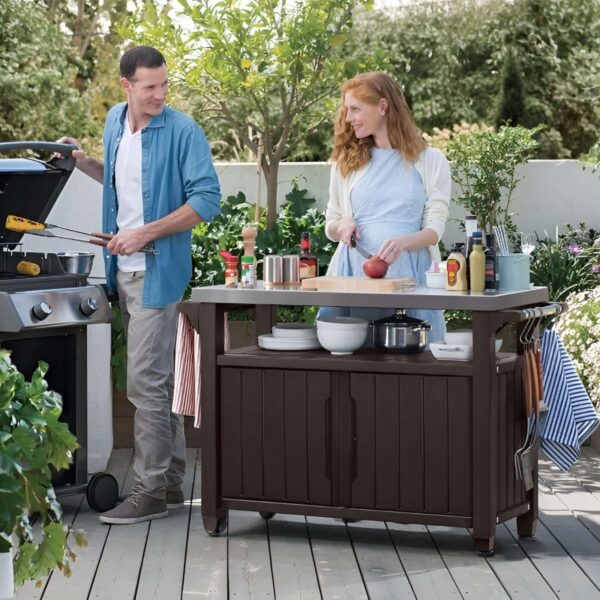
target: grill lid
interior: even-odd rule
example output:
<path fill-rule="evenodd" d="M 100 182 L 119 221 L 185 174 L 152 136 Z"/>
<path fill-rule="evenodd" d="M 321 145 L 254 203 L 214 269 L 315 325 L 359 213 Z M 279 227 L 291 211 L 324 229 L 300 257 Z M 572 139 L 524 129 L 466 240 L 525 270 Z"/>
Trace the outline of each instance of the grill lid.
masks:
<path fill-rule="evenodd" d="M 24 232 L 8 231 L 5 227 L 7 215 L 13 215 L 40 222 L 44 222 L 74 169 L 76 161 L 71 154 L 73 150 L 77 149 L 75 145 L 33 141 L 29 142 L 14 142 L 0 143 L 0 153 L 26 149 L 39 151 L 58 152 L 67 158 L 61 159 L 52 158 L 47 161 L 30 158 L 0 158 L 0 244 L 9 244 L 14 247 L 20 240 Z"/>

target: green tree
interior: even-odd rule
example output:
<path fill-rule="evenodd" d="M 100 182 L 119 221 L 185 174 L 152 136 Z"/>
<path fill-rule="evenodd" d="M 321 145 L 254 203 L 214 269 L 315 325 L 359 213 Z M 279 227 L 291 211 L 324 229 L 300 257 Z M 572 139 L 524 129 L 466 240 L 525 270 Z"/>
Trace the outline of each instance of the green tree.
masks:
<path fill-rule="evenodd" d="M 83 135 L 93 126 L 88 116 L 85 105 L 80 102 L 80 93 L 71 85 L 77 70 L 76 57 L 72 51 L 68 39 L 58 26 L 48 20 L 45 8 L 39 3 L 32 0 L 0 0 L 0 108 L 0 140 L 31 139 L 56 139 L 68 129 L 75 135 Z"/>
<path fill-rule="evenodd" d="M 546 126 L 542 139 L 542 156 L 552 158 L 570 155 L 576 157 L 587 151 L 598 138 L 600 133 L 600 108 L 597 101 L 598 83 L 600 72 L 599 56 L 600 52 L 600 2 L 596 0 L 516 0 L 511 17 L 507 22 L 509 29 L 509 39 L 514 40 L 514 47 L 520 58 L 527 96 L 525 126 L 532 127 L 542 124 Z"/>
<path fill-rule="evenodd" d="M 525 112 L 525 93 L 524 84 L 519 64 L 511 48 L 509 48 L 506 54 L 498 114 L 496 121 L 496 126 L 499 127 L 504 124 L 515 126 L 523 123 Z"/>
<path fill-rule="evenodd" d="M 352 27 L 353 8 L 357 5 L 368 5 L 370 0 L 305 0 L 296 4 L 280 0 L 250 0 L 244 3 L 233 0 L 204 0 L 194 3 L 181 0 L 179 12 L 158 11 L 153 4 L 147 4 L 140 18 L 131 24 L 125 35 L 139 42 L 149 43 L 161 49 L 167 58 L 173 82 L 186 85 L 202 106 L 202 124 L 208 119 L 216 119 L 256 156 L 260 139 L 264 147 L 261 166 L 266 182 L 268 227 L 272 227 L 276 217 L 276 195 L 279 163 L 298 147 L 306 136 L 329 124 L 333 110 L 333 97 L 343 81 L 366 64 L 347 60 L 346 44 Z M 183 18 L 187 23 L 185 30 L 180 24 Z"/>
<path fill-rule="evenodd" d="M 449 128 L 458 123 L 494 122 L 491 112 L 500 83 L 499 54 L 504 45 L 505 32 L 502 24 L 506 21 L 507 3 L 503 0 L 453 0 L 453 2 L 423 2 L 404 6 L 391 14 L 379 10 L 357 16 L 352 38 L 353 54 L 359 61 L 375 47 L 385 53 L 391 65 L 389 72 L 401 85 L 418 124 L 425 131 L 432 133 L 434 128 Z"/>
<path fill-rule="evenodd" d="M 402 85 L 419 126 L 431 134 L 434 128 L 449 129 L 460 122 L 492 124 L 496 122 L 507 48 L 512 48 L 519 63 L 524 83 L 525 109 L 521 123 L 530 128 L 543 125 L 536 135 L 540 145 L 537 155 L 545 158 L 576 157 L 587 150 L 600 136 L 600 107 L 597 101 L 600 61 L 600 1 L 594 0 L 454 0 L 450 2 L 420 2 L 402 7 L 390 15 L 380 12 L 371 12 L 357 18 L 352 37 L 353 55 L 359 60 L 375 47 L 389 55 L 392 67 L 390 72 Z"/>

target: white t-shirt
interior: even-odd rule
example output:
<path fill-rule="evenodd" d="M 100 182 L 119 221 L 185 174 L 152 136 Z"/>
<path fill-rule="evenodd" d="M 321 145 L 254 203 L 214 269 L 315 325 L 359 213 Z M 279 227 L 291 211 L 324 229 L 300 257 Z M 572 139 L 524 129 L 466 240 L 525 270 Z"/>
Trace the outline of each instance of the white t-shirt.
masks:
<path fill-rule="evenodd" d="M 117 219 L 118 230 L 136 228 L 144 226 L 142 190 L 142 141 L 141 130 L 132 135 L 128 117 L 126 116 L 122 139 L 117 151 L 115 169 L 115 181 L 118 204 Z M 145 253 L 138 252 L 128 256 L 117 256 L 118 270 L 125 272 L 146 271 Z"/>

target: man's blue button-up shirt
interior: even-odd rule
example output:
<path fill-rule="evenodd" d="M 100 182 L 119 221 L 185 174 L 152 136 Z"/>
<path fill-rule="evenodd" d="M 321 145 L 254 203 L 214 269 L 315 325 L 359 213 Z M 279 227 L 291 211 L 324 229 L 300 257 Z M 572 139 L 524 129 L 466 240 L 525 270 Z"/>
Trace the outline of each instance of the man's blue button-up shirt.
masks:
<path fill-rule="evenodd" d="M 156 221 L 187 203 L 205 221 L 210 221 L 220 213 L 220 185 L 212 162 L 210 147 L 202 130 L 190 117 L 165 105 L 161 114 L 153 117 L 142 131 L 142 191 L 144 218 L 145 223 Z M 154 245 L 159 254 L 146 254 L 146 271 L 142 305 L 151 308 L 162 308 L 179 300 L 188 284 L 192 273 L 191 250 L 191 229 L 154 240 Z M 118 204 L 115 182 L 115 169 L 117 150 L 122 137 L 127 107 L 127 103 L 121 103 L 111 109 L 106 120 L 104 135 L 103 230 L 108 233 L 116 233 Z M 117 257 L 105 251 L 105 264 L 108 285 L 112 292 L 116 290 Z"/>

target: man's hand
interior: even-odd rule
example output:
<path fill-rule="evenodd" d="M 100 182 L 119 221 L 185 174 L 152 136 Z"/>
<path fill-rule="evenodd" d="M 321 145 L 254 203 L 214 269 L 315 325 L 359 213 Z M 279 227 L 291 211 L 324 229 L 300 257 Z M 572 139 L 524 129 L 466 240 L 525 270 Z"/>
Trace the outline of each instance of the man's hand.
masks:
<path fill-rule="evenodd" d="M 111 239 L 107 245 L 107 250 L 114 255 L 122 255 L 127 256 L 137 252 L 148 243 L 153 240 L 147 233 L 144 227 L 132 229 L 125 229 L 120 231 Z"/>
<path fill-rule="evenodd" d="M 70 144 L 76 145 L 78 149 L 71 152 L 76 161 L 76 167 L 99 183 L 103 184 L 103 163 L 91 157 L 87 156 L 85 152 L 80 149 L 80 144 L 77 139 L 71 137 L 65 136 L 56 141 L 59 143 Z M 60 158 L 64 158 L 61 154 L 55 153 L 54 155 Z"/>
<path fill-rule="evenodd" d="M 65 136 L 60 138 L 57 143 L 67 144 L 71 144 L 77 146 L 78 150 L 73 150 L 72 155 L 76 160 L 77 167 L 81 169 L 81 166 L 87 157 L 84 151 L 80 149 L 81 146 L 78 140 L 74 138 Z M 54 155 L 60 158 L 65 158 L 64 156 L 58 153 Z"/>
<path fill-rule="evenodd" d="M 337 235 L 338 239 L 349 247 L 352 247 L 351 242 L 351 238 L 354 233 L 356 239 L 360 239 L 360 234 L 355 221 L 352 217 L 346 216 L 339 220 L 337 226 Z"/>

